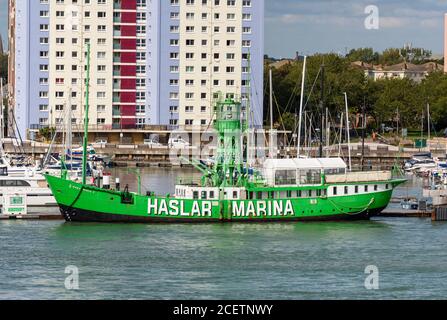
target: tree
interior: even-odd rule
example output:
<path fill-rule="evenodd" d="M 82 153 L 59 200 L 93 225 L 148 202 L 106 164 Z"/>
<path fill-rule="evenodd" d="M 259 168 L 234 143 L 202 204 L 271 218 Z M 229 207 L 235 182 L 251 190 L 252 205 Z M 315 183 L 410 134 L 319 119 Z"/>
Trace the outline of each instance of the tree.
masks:
<path fill-rule="evenodd" d="M 379 53 L 375 52 L 374 52 L 373 48 L 361 48 L 357 49 L 351 49 L 349 53 L 346 56 L 349 62 L 360 61 L 368 63 L 372 63 L 377 64 L 379 60 Z"/>

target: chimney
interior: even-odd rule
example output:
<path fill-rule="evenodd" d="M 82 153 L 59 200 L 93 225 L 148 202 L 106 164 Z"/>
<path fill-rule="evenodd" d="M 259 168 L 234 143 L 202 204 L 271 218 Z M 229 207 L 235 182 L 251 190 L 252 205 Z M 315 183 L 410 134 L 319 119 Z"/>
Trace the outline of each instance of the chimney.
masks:
<path fill-rule="evenodd" d="M 444 72 L 447 73 L 447 14 L 446 12 L 444 19 Z"/>

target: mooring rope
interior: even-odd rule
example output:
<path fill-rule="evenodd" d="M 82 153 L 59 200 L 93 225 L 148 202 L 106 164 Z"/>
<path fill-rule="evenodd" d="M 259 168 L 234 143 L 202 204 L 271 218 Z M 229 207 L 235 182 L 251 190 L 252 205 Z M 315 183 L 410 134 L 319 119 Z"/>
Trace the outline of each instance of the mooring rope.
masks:
<path fill-rule="evenodd" d="M 352 207 L 344 207 L 345 209 L 363 209 L 362 210 L 361 211 L 353 213 L 345 212 L 342 212 L 348 215 L 355 215 L 360 214 L 364 212 L 369 209 L 371 205 L 375 202 L 375 198 L 373 197 L 368 204 L 364 208 Z M 336 204 L 329 198 L 328 197 L 328 201 L 332 203 L 339 211 L 342 211 L 343 206 L 339 206 Z"/>

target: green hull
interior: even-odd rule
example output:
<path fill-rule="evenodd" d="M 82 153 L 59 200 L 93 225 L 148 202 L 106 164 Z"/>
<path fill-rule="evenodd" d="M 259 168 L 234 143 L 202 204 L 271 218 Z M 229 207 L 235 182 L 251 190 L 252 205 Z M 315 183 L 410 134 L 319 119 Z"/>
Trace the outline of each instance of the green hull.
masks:
<path fill-rule="evenodd" d="M 384 191 L 346 196 L 340 196 L 304 198 L 286 198 L 255 200 L 199 200 L 139 195 L 101 189 L 91 186 L 87 186 L 57 177 L 51 176 L 46 176 L 49 185 L 61 209 L 61 213 L 67 221 L 112 222 L 221 222 L 262 222 L 275 221 L 367 219 L 371 216 L 377 214 L 387 206 L 391 198 L 392 188 Z M 405 180 L 392 180 L 384 182 L 393 187 L 403 182 Z"/>

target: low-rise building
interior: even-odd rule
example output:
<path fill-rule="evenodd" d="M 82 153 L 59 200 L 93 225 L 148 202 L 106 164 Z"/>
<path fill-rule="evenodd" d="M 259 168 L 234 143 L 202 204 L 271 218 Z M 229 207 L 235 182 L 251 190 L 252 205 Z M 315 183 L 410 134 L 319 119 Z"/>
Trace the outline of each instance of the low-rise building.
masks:
<path fill-rule="evenodd" d="M 443 71 L 444 66 L 435 62 L 427 62 L 427 63 L 418 65 L 410 63 L 405 62 L 389 66 L 377 65 L 373 65 L 365 62 L 357 61 L 352 63 L 353 66 L 363 69 L 366 76 L 376 81 L 382 79 L 402 79 L 406 78 L 412 80 L 416 82 L 420 82 L 427 77 L 430 73 L 438 71 Z"/>

